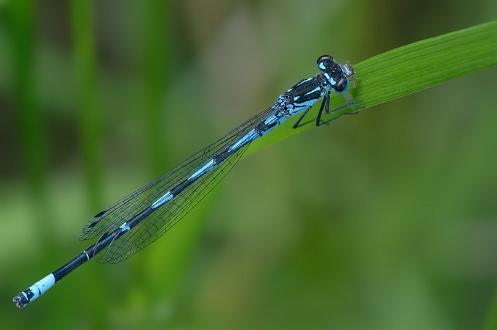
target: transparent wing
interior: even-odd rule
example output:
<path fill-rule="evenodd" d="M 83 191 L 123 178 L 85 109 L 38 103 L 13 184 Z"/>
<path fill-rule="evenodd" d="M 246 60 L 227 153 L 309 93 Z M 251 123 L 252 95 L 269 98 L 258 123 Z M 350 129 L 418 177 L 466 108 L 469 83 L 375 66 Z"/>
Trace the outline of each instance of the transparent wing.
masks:
<path fill-rule="evenodd" d="M 116 240 L 94 257 L 98 262 L 107 263 L 117 263 L 126 259 L 154 241 L 166 232 L 201 201 L 224 177 L 234 166 L 247 148 L 247 145 L 228 158 L 211 172 L 207 173 L 196 181 L 182 192 L 142 221 L 131 230 Z"/>
<path fill-rule="evenodd" d="M 241 125 L 216 142 L 196 153 L 178 166 L 172 169 L 158 178 L 127 196 L 122 199 L 107 209 L 100 212 L 91 219 L 82 229 L 80 239 L 85 240 L 95 238 L 115 230 L 125 222 L 129 221 L 132 217 L 149 206 L 166 192 L 170 190 L 194 172 L 202 164 L 229 146 L 259 123 L 262 119 L 274 110 L 270 108 L 251 118 Z M 162 214 L 168 216 L 173 216 L 159 209 L 153 214 Z M 174 204 L 180 203 L 177 196 L 169 203 Z M 190 209 L 194 206 L 184 205 L 184 209 Z M 181 203 L 189 204 L 189 201 L 183 201 Z"/>

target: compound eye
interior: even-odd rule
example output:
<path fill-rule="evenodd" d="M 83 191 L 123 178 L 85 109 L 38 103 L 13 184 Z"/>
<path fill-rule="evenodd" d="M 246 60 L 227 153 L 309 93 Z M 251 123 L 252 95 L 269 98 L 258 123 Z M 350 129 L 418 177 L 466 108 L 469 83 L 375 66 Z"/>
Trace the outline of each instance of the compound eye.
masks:
<path fill-rule="evenodd" d="M 321 55 L 317 60 L 317 64 L 320 70 L 325 71 L 326 69 L 326 67 L 330 67 L 332 66 L 334 62 L 334 58 L 332 56 L 328 55 Z"/>
<path fill-rule="evenodd" d="M 334 87 L 334 89 L 338 92 L 343 92 L 347 87 L 348 82 L 347 79 L 343 78 L 339 80 Z"/>

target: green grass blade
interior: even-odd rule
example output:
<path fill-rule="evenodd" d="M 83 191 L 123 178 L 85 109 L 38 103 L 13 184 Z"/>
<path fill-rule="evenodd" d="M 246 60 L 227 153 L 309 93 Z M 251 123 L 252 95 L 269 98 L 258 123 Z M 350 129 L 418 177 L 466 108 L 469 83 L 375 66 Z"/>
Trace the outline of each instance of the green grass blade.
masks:
<path fill-rule="evenodd" d="M 461 76 L 468 73 L 484 69 L 497 64 L 497 22 L 491 22 L 417 42 L 389 51 L 366 60 L 356 65 L 357 76 L 362 78 L 355 92 L 356 102 L 369 107 L 402 97 L 420 91 Z"/>
<path fill-rule="evenodd" d="M 409 44 L 373 57 L 355 65 L 356 77 L 360 79 L 352 93 L 356 103 L 362 106 L 361 110 L 415 93 L 469 73 L 492 67 L 497 64 L 497 20 L 465 29 Z M 294 134 L 313 127 L 311 124 L 297 130 L 291 129 L 294 121 L 290 120 L 274 131 L 275 132 L 255 142 L 251 147 L 249 153 L 253 152 L 263 146 L 271 144 Z M 344 102 L 334 97 L 332 101 L 335 107 Z M 333 115 L 337 117 L 351 109 L 345 109 L 337 112 Z"/>

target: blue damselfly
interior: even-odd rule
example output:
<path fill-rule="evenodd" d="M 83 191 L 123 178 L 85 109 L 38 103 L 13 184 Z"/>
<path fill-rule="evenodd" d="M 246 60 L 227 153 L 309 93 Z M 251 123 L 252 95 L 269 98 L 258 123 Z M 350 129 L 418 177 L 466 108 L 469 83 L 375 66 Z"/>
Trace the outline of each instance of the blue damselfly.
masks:
<path fill-rule="evenodd" d="M 322 99 L 315 122 L 317 126 L 330 123 L 322 120 L 323 111 L 330 113 L 330 97 L 333 90 L 344 95 L 355 72 L 349 64 L 338 64 L 330 55 L 323 55 L 316 60 L 320 72 L 314 76 L 301 81 L 279 96 L 274 104 L 264 111 L 256 115 L 213 144 L 201 150 L 178 166 L 104 210 L 95 215 L 82 229 L 81 240 L 95 239 L 97 241 L 72 260 L 23 291 L 13 299 L 18 307 L 23 307 L 36 299 L 73 270 L 92 258 L 104 263 L 117 263 L 134 254 L 155 240 L 167 231 L 204 198 L 207 194 L 236 163 L 252 141 L 268 133 L 274 128 L 290 118 L 299 115 L 293 127 L 298 128 L 308 123 L 301 123 L 312 106 Z M 348 107 L 354 105 L 349 96 L 348 102 L 339 108 Z"/>

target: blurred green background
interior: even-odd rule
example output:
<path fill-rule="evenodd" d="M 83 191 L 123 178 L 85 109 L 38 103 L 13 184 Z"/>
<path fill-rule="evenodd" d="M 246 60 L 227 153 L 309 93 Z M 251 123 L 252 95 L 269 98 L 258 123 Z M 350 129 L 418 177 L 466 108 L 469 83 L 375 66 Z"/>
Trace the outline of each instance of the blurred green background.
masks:
<path fill-rule="evenodd" d="M 77 241 L 80 229 L 93 214 L 160 174 L 272 103 L 283 90 L 316 72 L 315 58 L 326 52 L 353 63 L 404 44 L 495 19 L 497 4 L 494 0 L 461 1 L 396 0 L 228 1 L 172 1 L 4 0 L 0 2 L 0 324 L 3 329 L 159 329 L 282 329 L 492 329 L 497 319 L 497 221 L 497 126 L 496 69 L 478 73 L 335 122 L 331 127 L 311 130 L 258 152 L 240 162 L 214 193 L 159 241 L 117 266 L 87 263 L 22 312 L 11 303 L 12 297 L 86 248 L 90 243 Z"/>

